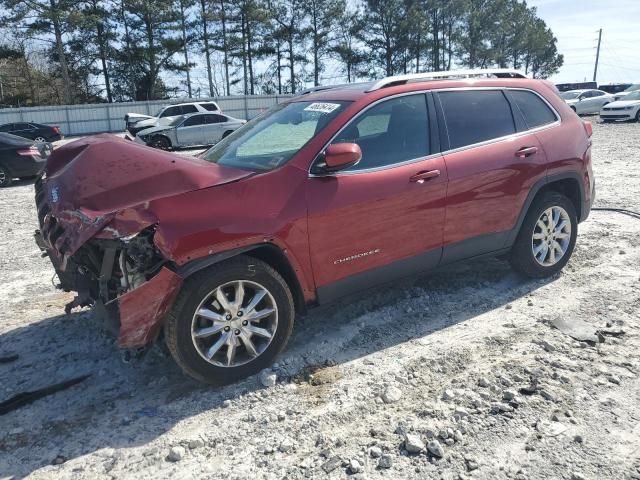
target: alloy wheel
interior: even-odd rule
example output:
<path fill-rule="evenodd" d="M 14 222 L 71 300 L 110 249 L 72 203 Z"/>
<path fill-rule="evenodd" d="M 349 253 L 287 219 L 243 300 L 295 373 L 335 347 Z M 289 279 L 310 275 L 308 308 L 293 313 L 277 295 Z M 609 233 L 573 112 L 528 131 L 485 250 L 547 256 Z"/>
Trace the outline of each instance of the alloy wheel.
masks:
<path fill-rule="evenodd" d="M 34 139 L 34 141 L 37 143 L 45 143 L 46 141 L 45 137 L 39 136 Z"/>
<path fill-rule="evenodd" d="M 4 186 L 7 181 L 7 176 L 5 172 L 1 167 L 0 170 L 0 187 Z"/>
<path fill-rule="evenodd" d="M 200 356 L 213 365 L 221 367 L 235 367 L 248 363 L 262 354 L 273 340 L 278 324 L 278 308 L 274 298 L 264 286 L 256 282 L 243 280 L 225 283 L 206 295 L 192 316 L 191 335 L 193 343 Z"/>
<path fill-rule="evenodd" d="M 534 257 L 539 264 L 543 266 L 548 267 L 555 265 L 565 254 L 569 247 L 571 239 L 571 221 L 568 213 L 564 208 L 557 206 L 553 206 L 543 211 L 535 224 L 532 237 L 532 250 Z"/>

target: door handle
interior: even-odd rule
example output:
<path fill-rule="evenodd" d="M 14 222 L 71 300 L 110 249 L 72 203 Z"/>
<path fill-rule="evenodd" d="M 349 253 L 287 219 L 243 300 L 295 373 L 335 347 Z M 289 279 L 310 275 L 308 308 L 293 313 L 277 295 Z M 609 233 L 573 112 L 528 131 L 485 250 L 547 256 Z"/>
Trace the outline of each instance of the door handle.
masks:
<path fill-rule="evenodd" d="M 531 156 L 537 153 L 538 149 L 537 147 L 533 146 L 531 147 L 524 147 L 515 152 L 515 156 L 521 158 L 523 158 Z"/>
<path fill-rule="evenodd" d="M 426 180 L 440 176 L 440 170 L 431 170 L 419 172 L 411 176 L 409 180 L 412 182 L 422 183 Z"/>

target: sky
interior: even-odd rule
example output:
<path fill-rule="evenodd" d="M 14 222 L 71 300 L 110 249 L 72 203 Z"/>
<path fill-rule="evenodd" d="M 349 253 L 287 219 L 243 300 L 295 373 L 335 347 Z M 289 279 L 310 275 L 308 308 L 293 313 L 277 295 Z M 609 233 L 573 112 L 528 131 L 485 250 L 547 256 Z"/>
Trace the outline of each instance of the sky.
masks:
<path fill-rule="evenodd" d="M 580 81 L 592 81 L 593 77 L 598 36 L 598 30 L 602 27 L 602 37 L 597 79 L 599 84 L 614 83 L 640 83 L 640 0 L 528 0 L 527 5 L 537 7 L 538 16 L 544 20 L 554 33 L 558 40 L 558 49 L 564 56 L 564 65 L 557 74 L 549 79 L 557 83 Z"/>

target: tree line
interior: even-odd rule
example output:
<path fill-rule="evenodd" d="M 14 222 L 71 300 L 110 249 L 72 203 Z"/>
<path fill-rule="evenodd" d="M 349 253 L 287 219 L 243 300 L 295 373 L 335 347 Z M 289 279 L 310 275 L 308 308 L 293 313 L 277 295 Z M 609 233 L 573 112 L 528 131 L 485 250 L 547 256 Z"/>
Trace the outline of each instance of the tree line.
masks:
<path fill-rule="evenodd" d="M 214 96 L 240 94 L 294 93 L 308 86 L 363 80 L 389 75 L 457 68 L 514 67 L 536 77 L 546 77 L 556 72 L 564 61 L 552 31 L 524 1 L 514 0 L 0 0 L 0 104 L 13 105 L 63 104 L 161 99 L 171 97 Z"/>

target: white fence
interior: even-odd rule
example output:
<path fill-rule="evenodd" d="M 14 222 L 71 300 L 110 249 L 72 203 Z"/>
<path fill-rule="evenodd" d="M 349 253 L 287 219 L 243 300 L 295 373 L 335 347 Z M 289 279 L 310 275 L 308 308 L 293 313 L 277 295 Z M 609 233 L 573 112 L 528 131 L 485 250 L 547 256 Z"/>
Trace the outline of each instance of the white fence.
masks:
<path fill-rule="evenodd" d="M 224 113 L 238 118 L 251 119 L 266 109 L 290 97 L 286 95 L 263 95 L 261 96 L 236 96 L 211 98 L 150 101 L 145 102 L 112 103 L 59 106 L 50 106 L 0 109 L 0 124 L 19 122 L 32 122 L 59 126 L 62 130 L 64 135 L 78 135 L 98 133 L 125 131 L 124 119 L 125 114 L 131 112 L 154 116 L 161 107 L 170 104 L 192 101 L 202 101 L 213 100 L 218 104 Z"/>

